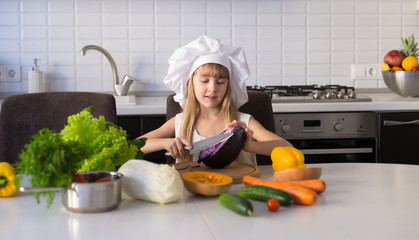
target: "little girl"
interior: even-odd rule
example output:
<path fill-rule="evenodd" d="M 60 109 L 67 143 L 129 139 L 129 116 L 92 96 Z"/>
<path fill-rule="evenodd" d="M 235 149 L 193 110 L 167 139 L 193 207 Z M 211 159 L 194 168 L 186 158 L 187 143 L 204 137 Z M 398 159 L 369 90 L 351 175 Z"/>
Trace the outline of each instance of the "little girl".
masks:
<path fill-rule="evenodd" d="M 183 113 L 178 114 L 159 128 L 142 136 L 147 138 L 145 146 L 141 149 L 145 154 L 156 151 L 166 149 L 179 162 L 197 160 L 199 153 L 191 156 L 183 147 L 193 148 L 191 143 L 220 134 L 226 128 L 231 128 L 237 125 L 243 128 L 247 134 L 246 142 L 239 156 L 236 161 L 256 165 L 255 154 L 269 155 L 276 146 L 293 146 L 287 141 L 267 130 L 249 114 L 241 113 L 236 110 L 248 100 L 245 82 L 249 75 L 249 71 L 243 50 L 239 47 L 222 44 L 217 40 L 206 36 L 202 36 L 187 45 L 176 50 L 169 60 L 169 67 L 168 74 L 164 80 L 165 84 L 175 92 L 174 100 L 178 102 L 183 108 Z"/>

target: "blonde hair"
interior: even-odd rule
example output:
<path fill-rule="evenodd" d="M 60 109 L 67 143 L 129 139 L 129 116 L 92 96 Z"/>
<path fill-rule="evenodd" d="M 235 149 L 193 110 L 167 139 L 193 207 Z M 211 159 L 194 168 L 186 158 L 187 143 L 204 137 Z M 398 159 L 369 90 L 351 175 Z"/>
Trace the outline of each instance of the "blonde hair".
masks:
<path fill-rule="evenodd" d="M 203 65 L 196 69 L 190 78 L 188 82 L 187 91 L 187 95 L 183 109 L 183 121 L 180 134 L 186 139 L 191 142 L 193 141 L 193 135 L 196 125 L 197 120 L 200 115 L 200 107 L 199 103 L 194 94 L 193 78 L 197 72 L 202 73 L 200 74 L 218 78 L 224 78 L 228 79 L 229 84 L 228 85 L 227 90 L 221 105 L 221 113 L 224 120 L 226 126 L 230 123 L 235 119 L 237 119 L 238 111 L 232 100 L 231 94 L 230 79 L 229 72 L 227 68 L 219 64 L 213 63 L 208 63 Z M 192 155 L 187 154 L 180 158 L 179 157 L 179 162 L 187 162 L 192 161 Z"/>

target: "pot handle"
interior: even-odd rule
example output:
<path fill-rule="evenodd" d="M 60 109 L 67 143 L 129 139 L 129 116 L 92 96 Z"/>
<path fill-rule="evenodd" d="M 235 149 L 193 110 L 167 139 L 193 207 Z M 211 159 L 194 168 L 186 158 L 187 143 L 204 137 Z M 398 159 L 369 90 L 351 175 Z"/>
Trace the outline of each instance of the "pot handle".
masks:
<path fill-rule="evenodd" d="M 64 188 L 54 187 L 21 187 L 19 188 L 20 192 L 39 192 L 56 191 L 60 191 L 64 190 Z"/>
<path fill-rule="evenodd" d="M 419 125 L 419 120 L 407 121 L 408 122 L 396 121 L 388 120 L 384 120 L 384 126 L 391 126 L 408 125 Z"/>

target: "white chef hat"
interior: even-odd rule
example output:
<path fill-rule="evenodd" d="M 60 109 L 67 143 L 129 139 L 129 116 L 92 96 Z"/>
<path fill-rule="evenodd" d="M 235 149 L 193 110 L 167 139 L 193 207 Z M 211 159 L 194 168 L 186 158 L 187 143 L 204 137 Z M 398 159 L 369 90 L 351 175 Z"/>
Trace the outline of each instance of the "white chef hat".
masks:
<path fill-rule="evenodd" d="M 179 103 L 181 107 L 183 107 L 187 94 L 187 82 L 195 70 L 199 67 L 207 63 L 216 63 L 224 66 L 229 70 L 230 76 L 230 83 L 232 99 L 236 107 L 238 108 L 248 101 L 246 86 L 245 82 L 249 76 L 250 72 L 245 56 L 243 48 L 230 45 L 222 44 L 216 39 L 203 35 L 183 47 L 177 48 L 169 59 L 169 66 L 168 73 L 164 80 L 165 85 L 175 92 L 174 100 Z"/>

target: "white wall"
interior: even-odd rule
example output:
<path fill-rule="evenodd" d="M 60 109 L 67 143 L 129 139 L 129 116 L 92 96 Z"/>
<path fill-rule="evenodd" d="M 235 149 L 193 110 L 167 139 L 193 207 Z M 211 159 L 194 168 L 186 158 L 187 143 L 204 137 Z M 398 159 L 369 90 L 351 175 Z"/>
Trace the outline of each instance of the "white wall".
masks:
<path fill-rule="evenodd" d="M 40 58 L 40 67 L 45 73 L 47 91 L 112 91 L 112 72 L 107 60 L 97 52 L 91 50 L 84 57 L 79 54 L 81 47 L 90 44 L 100 45 L 110 52 L 117 64 L 120 76 L 129 74 L 143 81 L 146 85 L 134 84 L 130 91 L 153 90 L 167 91 L 162 82 L 168 67 L 167 60 L 175 48 L 189 42 L 203 33 L 220 39 L 224 42 L 243 46 L 245 50 L 252 73 L 247 85 L 340 84 L 364 88 L 376 88 L 385 87 L 383 80 L 351 80 L 351 64 L 380 65 L 386 52 L 401 47 L 400 38 L 415 34 L 419 40 L 419 14 L 416 10 L 416 0 L 230 0 L 183 0 L 137 0 L 109 0 L 105 1 L 81 0 L 0 0 L 0 65 L 22 65 L 22 82 L 0 82 L 0 92 L 27 92 L 27 77 L 34 58 Z"/>

